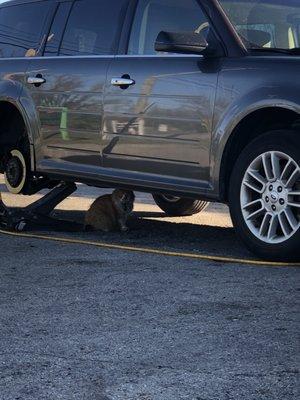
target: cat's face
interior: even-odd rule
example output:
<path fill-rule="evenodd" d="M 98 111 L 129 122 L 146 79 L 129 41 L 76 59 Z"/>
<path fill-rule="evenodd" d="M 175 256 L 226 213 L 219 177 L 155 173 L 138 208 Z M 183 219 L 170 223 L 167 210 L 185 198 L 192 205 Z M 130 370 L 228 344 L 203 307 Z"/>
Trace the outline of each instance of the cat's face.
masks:
<path fill-rule="evenodd" d="M 113 197 L 114 201 L 118 208 L 122 210 L 125 214 L 129 214 L 133 211 L 135 196 L 133 192 L 131 191 L 118 189 L 113 192 Z"/>

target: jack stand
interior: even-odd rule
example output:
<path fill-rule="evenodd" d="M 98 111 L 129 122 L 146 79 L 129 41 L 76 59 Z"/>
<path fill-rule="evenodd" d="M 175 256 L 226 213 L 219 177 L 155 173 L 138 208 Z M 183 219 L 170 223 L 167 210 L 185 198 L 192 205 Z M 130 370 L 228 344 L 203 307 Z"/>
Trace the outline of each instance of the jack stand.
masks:
<path fill-rule="evenodd" d="M 41 229 L 57 231 L 67 231 L 78 232 L 83 230 L 83 225 L 75 222 L 61 220 L 53 218 L 49 216 L 56 206 L 77 190 L 77 186 L 73 183 L 68 183 L 62 182 L 42 198 L 24 208 L 18 208 L 8 207 L 3 203 L 0 195 L 0 227 L 1 227 L 7 230 L 17 231 L 34 230 L 38 228 Z"/>

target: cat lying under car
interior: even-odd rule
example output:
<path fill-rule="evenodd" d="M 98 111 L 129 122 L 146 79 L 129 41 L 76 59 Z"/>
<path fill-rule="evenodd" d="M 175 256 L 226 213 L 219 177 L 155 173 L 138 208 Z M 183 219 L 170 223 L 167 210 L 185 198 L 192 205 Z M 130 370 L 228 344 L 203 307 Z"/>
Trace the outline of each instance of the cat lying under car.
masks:
<path fill-rule="evenodd" d="M 132 191 L 117 189 L 112 194 L 99 197 L 93 203 L 87 212 L 85 218 L 85 230 L 92 230 L 108 232 L 120 230 L 120 231 L 124 232 L 128 231 L 127 222 L 128 218 L 133 211 L 135 196 Z"/>

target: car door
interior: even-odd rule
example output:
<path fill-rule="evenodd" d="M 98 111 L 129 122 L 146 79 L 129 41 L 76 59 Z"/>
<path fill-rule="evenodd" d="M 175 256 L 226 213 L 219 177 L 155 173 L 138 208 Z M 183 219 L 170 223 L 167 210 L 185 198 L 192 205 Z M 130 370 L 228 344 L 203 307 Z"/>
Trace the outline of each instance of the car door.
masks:
<path fill-rule="evenodd" d="M 200 55 L 156 53 L 154 49 L 156 37 L 160 31 L 170 31 L 177 32 L 202 30 L 208 32 L 210 28 L 206 17 L 196 0 L 139 0 L 137 6 L 131 31 L 127 54 L 117 56 L 109 67 L 104 109 L 103 142 L 103 163 L 106 168 L 157 175 L 153 179 L 159 179 L 164 176 L 176 179 L 195 180 L 197 185 L 208 185 L 209 177 L 209 158 L 213 113 L 218 74 L 216 63 Z M 131 79 L 130 85 L 116 86 L 120 78 Z"/>
<path fill-rule="evenodd" d="M 100 147 L 103 112 L 103 95 L 108 67 L 114 55 L 118 38 L 120 27 L 118 23 L 124 13 L 123 7 L 127 5 L 127 0 L 111 0 L 109 3 L 95 0 L 77 0 L 73 1 L 63 1 L 58 4 L 53 22 L 47 35 L 46 44 L 43 57 L 36 57 L 32 59 L 28 73 L 27 89 L 34 102 L 39 118 L 40 128 L 40 140 L 38 144 L 39 148 L 37 152 L 37 170 L 47 170 L 54 166 L 59 169 L 82 170 L 82 166 L 91 167 L 101 167 L 101 160 Z"/>

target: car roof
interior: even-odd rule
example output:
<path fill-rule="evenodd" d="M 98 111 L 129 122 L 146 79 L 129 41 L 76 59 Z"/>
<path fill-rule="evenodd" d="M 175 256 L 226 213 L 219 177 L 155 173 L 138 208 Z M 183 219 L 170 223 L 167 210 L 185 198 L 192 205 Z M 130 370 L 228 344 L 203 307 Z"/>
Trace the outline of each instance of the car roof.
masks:
<path fill-rule="evenodd" d="M 57 2 L 60 0 L 5 0 L 4 2 L 0 4 L 0 8 L 3 7 L 11 6 L 16 5 L 29 3 L 40 2 L 49 1 L 55 3 L 53 2 Z"/>

